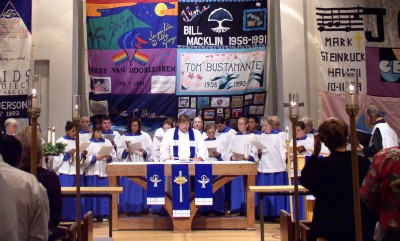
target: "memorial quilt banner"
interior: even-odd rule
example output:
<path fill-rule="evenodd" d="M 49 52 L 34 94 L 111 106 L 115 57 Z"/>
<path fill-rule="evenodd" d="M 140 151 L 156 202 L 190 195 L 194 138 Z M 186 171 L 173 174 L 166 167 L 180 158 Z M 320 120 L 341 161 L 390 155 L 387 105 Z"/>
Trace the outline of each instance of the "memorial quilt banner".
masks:
<path fill-rule="evenodd" d="M 165 187 L 165 186 L 164 164 L 148 164 L 147 167 L 147 204 L 150 205 L 164 205 L 165 203 L 165 191 L 164 193 Z"/>
<path fill-rule="evenodd" d="M 212 164 L 196 164 L 195 167 L 195 205 L 213 205 L 213 197 L 212 186 L 213 182 L 212 169 Z"/>
<path fill-rule="evenodd" d="M 115 0 L 111 1 L 91 0 L 86 2 L 87 26 L 88 65 L 90 91 L 90 108 L 92 115 L 99 114 L 97 107 L 104 109 L 105 114 L 109 114 L 114 124 L 118 125 L 117 129 L 125 125 L 129 117 L 136 116 L 142 118 L 142 125 L 152 131 L 160 126 L 165 116 L 176 116 L 176 99 L 175 95 L 176 75 L 176 54 L 178 23 L 177 15 L 178 7 L 178 2 L 171 1 Z"/>
<path fill-rule="evenodd" d="M 171 165 L 172 173 L 172 185 L 173 217 L 190 217 L 190 201 L 189 178 L 189 173 L 187 164 L 175 164 Z"/>
<path fill-rule="evenodd" d="M 266 50 L 262 48 L 254 48 L 250 49 L 178 49 L 178 68 L 177 95 L 227 95 L 242 94 L 252 92 L 260 92 L 265 91 L 265 77 L 266 55 Z"/>
<path fill-rule="evenodd" d="M 363 16 L 364 16 L 363 1 L 359 0 L 348 1 L 346 0 L 316 0 L 316 30 L 319 49 L 318 51 L 320 71 L 320 90 L 336 93 L 344 93 L 345 89 L 345 82 L 351 72 L 357 72 L 359 77 L 359 90 L 361 94 L 366 94 L 365 45 L 365 40 Z"/>
<path fill-rule="evenodd" d="M 19 0 L 17 1 L 0 1 L 0 77 L 0 119 L 15 118 L 27 118 L 27 104 L 28 80 L 31 73 L 31 57 L 32 35 L 31 29 L 32 9 L 32 0 Z"/>
<path fill-rule="evenodd" d="M 179 21 L 178 44 L 180 48 L 188 47 L 189 48 L 243 48 L 267 46 L 267 1 L 244 0 L 222 1 L 179 1 Z"/>

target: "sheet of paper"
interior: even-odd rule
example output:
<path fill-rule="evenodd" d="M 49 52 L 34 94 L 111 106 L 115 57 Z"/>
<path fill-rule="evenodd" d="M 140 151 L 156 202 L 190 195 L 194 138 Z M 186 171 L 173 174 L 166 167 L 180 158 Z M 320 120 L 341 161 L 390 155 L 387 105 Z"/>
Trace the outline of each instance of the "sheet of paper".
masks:
<path fill-rule="evenodd" d="M 207 147 L 209 157 L 214 157 L 213 153 L 217 151 L 217 148 L 215 147 Z"/>
<path fill-rule="evenodd" d="M 160 142 L 162 142 L 163 136 L 155 136 L 156 139 Z"/>
<path fill-rule="evenodd" d="M 129 143 L 129 146 L 132 152 L 136 152 L 139 151 L 140 148 L 141 150 L 142 146 L 140 142 L 136 142 L 138 143 Z"/>
<path fill-rule="evenodd" d="M 237 160 L 244 160 L 245 156 L 244 154 L 233 152 L 233 157 Z"/>
<path fill-rule="evenodd" d="M 262 150 L 266 148 L 262 143 L 256 140 L 252 140 L 250 141 L 255 147 L 256 145 L 257 149 L 261 149 Z"/>
<path fill-rule="evenodd" d="M 115 135 L 116 134 L 104 134 L 103 138 L 108 140 L 112 142 L 114 141 Z"/>
<path fill-rule="evenodd" d="M 102 146 L 100 150 L 97 153 L 97 155 L 104 156 L 109 155 L 113 149 L 113 146 Z"/>
<path fill-rule="evenodd" d="M 81 146 L 79 147 L 80 149 L 79 148 L 80 152 L 81 152 L 87 149 L 88 147 L 91 143 L 92 142 L 85 142 L 79 145 Z"/>

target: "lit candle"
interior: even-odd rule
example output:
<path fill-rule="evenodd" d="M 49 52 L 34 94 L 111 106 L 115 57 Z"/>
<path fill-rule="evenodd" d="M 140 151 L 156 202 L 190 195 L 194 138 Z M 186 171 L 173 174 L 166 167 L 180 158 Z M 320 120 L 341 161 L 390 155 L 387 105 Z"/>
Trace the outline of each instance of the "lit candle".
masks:
<path fill-rule="evenodd" d="M 51 141 L 51 127 L 48 127 L 48 131 L 47 142 L 50 143 Z"/>
<path fill-rule="evenodd" d="M 74 108 L 74 112 L 73 117 L 79 117 L 79 105 L 75 105 Z"/>
<path fill-rule="evenodd" d="M 32 89 L 32 107 L 37 107 L 37 93 L 36 89 Z"/>
<path fill-rule="evenodd" d="M 349 86 L 349 92 L 350 100 L 350 104 L 353 105 L 355 104 L 355 100 L 354 89 L 355 88 L 353 84 L 351 83 Z"/>
<path fill-rule="evenodd" d="M 51 138 L 52 145 L 55 145 L 55 127 L 53 127 L 52 132 L 52 137 L 51 135 L 52 139 Z"/>
<path fill-rule="evenodd" d="M 296 116 L 297 115 L 296 111 L 297 103 L 295 101 L 291 101 L 290 103 L 291 107 L 291 114 L 292 116 Z"/>
<path fill-rule="evenodd" d="M 289 132 L 289 127 L 286 127 L 286 141 L 290 142 L 288 141 L 290 141 Z"/>

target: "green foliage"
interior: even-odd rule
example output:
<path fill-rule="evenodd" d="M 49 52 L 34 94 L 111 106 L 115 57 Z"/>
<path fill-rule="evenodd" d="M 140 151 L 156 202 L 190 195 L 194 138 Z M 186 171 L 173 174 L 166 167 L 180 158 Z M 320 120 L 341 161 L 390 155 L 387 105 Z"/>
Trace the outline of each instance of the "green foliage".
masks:
<path fill-rule="evenodd" d="M 55 145 L 50 144 L 52 143 L 45 143 L 43 147 L 44 151 L 44 155 L 47 156 L 57 156 L 65 152 L 65 146 L 66 148 L 67 144 L 57 142 L 57 143 L 55 143 Z"/>

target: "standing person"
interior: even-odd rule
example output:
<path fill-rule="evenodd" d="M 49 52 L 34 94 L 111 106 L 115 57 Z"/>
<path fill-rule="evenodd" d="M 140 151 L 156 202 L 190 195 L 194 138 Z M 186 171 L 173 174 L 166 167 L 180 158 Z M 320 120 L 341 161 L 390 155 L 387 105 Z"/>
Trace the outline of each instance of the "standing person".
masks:
<path fill-rule="evenodd" d="M 161 161 L 160 156 L 161 155 L 160 150 L 161 142 L 166 131 L 169 129 L 173 128 L 174 123 L 174 119 L 171 117 L 167 117 L 163 122 L 162 127 L 157 129 L 155 132 L 153 139 L 152 146 L 152 158 L 151 158 L 153 162 L 159 162 Z"/>
<path fill-rule="evenodd" d="M 9 195 L 12 191 L 11 187 L 7 187 L 9 186 L 0 174 L 0 220 L 3 220 L 0 223 L 0 240 L 5 241 L 19 241 L 18 236 L 18 230 L 17 213 L 15 201 L 13 195 Z"/>
<path fill-rule="evenodd" d="M 108 178 L 106 174 L 106 165 L 116 160 L 116 152 L 114 147 L 109 154 L 97 154 L 102 148 L 104 146 L 112 146 L 111 141 L 102 138 L 102 127 L 99 125 L 94 125 L 92 137 L 90 140 L 91 144 L 89 145 L 85 159 L 84 167 L 85 169 L 85 178 L 84 182 L 86 186 L 91 186 L 95 187 L 108 186 Z M 93 210 L 93 216 L 97 219 L 103 219 L 110 214 L 109 206 L 109 202 L 108 198 L 93 198 L 85 198 L 86 210 Z"/>
<path fill-rule="evenodd" d="M 59 178 L 55 172 L 46 169 L 42 167 L 42 162 L 44 161 L 42 144 L 40 142 L 40 133 L 38 133 L 37 140 L 37 150 L 36 154 L 37 162 L 37 178 L 40 183 L 44 186 L 47 191 L 47 195 L 49 203 L 50 211 L 50 218 L 48 224 L 49 233 L 50 235 L 48 240 L 55 240 L 57 233 L 57 227 L 60 222 L 63 209 L 62 197 L 61 192 L 61 187 L 60 183 Z M 30 127 L 27 127 L 17 134 L 17 139 L 21 142 L 22 148 L 22 169 L 29 173 L 31 172 L 31 155 L 32 135 Z"/>
<path fill-rule="evenodd" d="M 317 129 L 316 131 L 313 127 L 313 123 L 310 117 L 304 116 L 306 117 L 301 118 L 300 121 L 304 122 L 306 128 L 305 129 L 305 134 L 308 135 L 310 134 L 313 135 L 317 133 Z"/>
<path fill-rule="evenodd" d="M 304 122 L 300 121 L 296 122 L 296 134 L 297 150 L 299 154 L 309 156 L 307 155 L 311 155 L 314 143 L 312 138 L 306 135 L 306 127 Z M 293 146 L 293 143 L 290 144 Z"/>
<path fill-rule="evenodd" d="M 387 148 L 376 154 L 369 170 L 362 184 L 360 191 L 360 198 L 368 207 L 379 215 L 378 237 L 375 240 L 382 241 L 396 241 L 400 240 L 400 189 L 400 146 Z"/>
<path fill-rule="evenodd" d="M 359 144 L 359 149 L 362 149 L 365 157 L 372 157 L 380 150 L 398 145 L 398 139 L 396 134 L 390 126 L 386 122 L 381 115 L 380 109 L 374 105 L 371 105 L 365 109 L 365 116 L 369 125 L 373 126 L 372 135 L 368 147 L 365 147 Z"/>
<path fill-rule="evenodd" d="M 200 116 L 198 116 L 193 119 L 193 126 L 192 124 L 193 129 L 195 129 L 199 131 L 202 135 L 204 139 L 207 138 L 207 134 L 203 131 L 203 122 Z"/>
<path fill-rule="evenodd" d="M 122 136 L 121 140 L 121 145 L 119 146 L 117 154 L 119 159 L 123 162 L 143 162 L 148 161 L 148 159 L 151 155 L 151 148 L 152 146 L 151 137 L 146 133 L 141 130 L 141 121 L 139 117 L 134 117 L 128 122 L 127 129 L 128 131 Z M 120 195 L 119 204 L 119 211 L 125 213 L 129 215 L 136 215 L 142 213 L 147 212 L 147 206 L 146 202 L 147 198 L 146 192 L 141 186 L 125 177 L 120 177 L 120 184 L 123 188 L 124 192 Z M 141 147 L 137 150 L 132 150 L 129 144 L 140 143 Z"/>
<path fill-rule="evenodd" d="M 226 121 L 224 117 L 218 116 L 217 115 L 215 123 L 217 129 L 216 134 L 216 138 L 218 138 L 222 143 L 224 147 L 225 151 L 223 154 L 226 158 L 228 154 L 227 151 L 229 142 L 231 137 L 237 133 L 235 130 L 226 125 Z"/>
<path fill-rule="evenodd" d="M 0 136 L 0 175 L 11 190 L 11 194 L 15 200 L 15 204 L 17 209 L 18 233 L 18 240 L 47 241 L 49 234 L 48 224 L 49 220 L 49 202 L 46 190 L 33 175 L 17 168 L 14 166 L 21 166 L 22 160 L 22 144 L 13 136 L 3 135 L 5 136 Z M 1 220 L 1 222 L 7 222 L 11 220 Z"/>
<path fill-rule="evenodd" d="M 91 138 L 92 134 L 92 132 L 90 128 L 90 119 L 88 116 L 84 116 L 81 118 L 80 129 L 80 143 L 88 142 Z"/>
<path fill-rule="evenodd" d="M 280 128 L 280 118 L 277 116 L 275 115 L 271 117 L 272 121 L 273 121 L 272 123 L 273 131 L 272 129 L 272 134 L 277 134 L 283 131 Z"/>
<path fill-rule="evenodd" d="M 80 165 L 80 163 L 76 163 L 76 130 L 73 122 L 67 120 L 65 127 L 65 135 L 57 139 L 56 143 L 62 143 L 66 145 L 64 153 L 58 155 L 53 157 L 53 167 L 59 174 L 59 179 L 61 186 L 66 187 L 76 187 L 76 165 Z M 72 197 L 64 197 L 63 200 L 64 207 L 62 211 L 62 219 L 70 221 L 76 220 L 76 198 Z M 80 185 L 84 186 L 83 168 L 81 168 L 79 173 L 80 177 Z M 86 199 L 81 199 L 82 203 L 81 207 L 82 207 L 81 213 L 84 214 L 84 200 Z M 81 161 L 84 155 L 88 151 L 80 150 L 85 153 L 81 155 Z"/>
<path fill-rule="evenodd" d="M 248 118 L 249 126 L 248 124 L 249 130 L 249 132 L 257 135 L 261 135 L 262 132 L 259 130 L 259 126 L 260 122 L 258 117 L 254 116 L 249 116 Z"/>
<path fill-rule="evenodd" d="M 355 235 L 354 207 L 353 200 L 352 173 L 352 164 L 351 151 L 346 151 L 348 132 L 348 125 L 343 121 L 336 118 L 330 118 L 322 123 L 319 127 L 318 131 L 318 135 L 315 139 L 314 150 L 309 160 L 302 171 L 300 179 L 301 184 L 309 190 L 316 198 L 313 216 L 311 232 L 311 241 L 316 240 L 318 238 L 324 238 L 330 241 L 355 241 Z M 376 218 L 367 208 L 361 205 L 362 217 L 363 241 L 373 240 L 373 235 Z M 370 162 L 367 158 L 358 156 L 359 170 L 359 181 L 361 183 L 369 168 Z M 331 153 L 328 157 L 319 158 L 321 147 L 321 142 L 325 144 L 329 149 Z"/>
<path fill-rule="evenodd" d="M 111 122 L 111 118 L 108 116 L 103 116 L 101 124 L 102 130 L 102 132 L 103 138 L 105 134 L 112 135 L 114 136 L 114 138 L 111 142 L 115 149 L 117 149 L 118 146 L 121 145 L 121 136 L 118 132 L 111 129 L 112 124 Z"/>
<path fill-rule="evenodd" d="M 257 148 L 250 142 L 257 139 L 255 135 L 251 133 L 247 130 L 248 126 L 248 120 L 244 117 L 240 117 L 238 121 L 238 130 L 237 134 L 232 136 L 229 143 L 227 154 L 228 152 L 227 160 L 236 161 L 251 161 L 253 162 L 258 160 Z M 245 209 L 245 192 L 244 187 L 243 176 L 239 176 L 231 181 L 231 186 L 229 191 L 229 184 L 227 188 L 227 196 L 230 197 L 230 211 L 233 213 L 244 213 Z M 243 154 L 242 159 L 233 153 Z"/>
<path fill-rule="evenodd" d="M 256 185 L 261 186 L 265 186 L 288 185 L 288 178 L 286 170 L 286 151 L 284 147 L 284 140 L 280 135 L 272 134 L 272 122 L 270 118 L 265 117 L 261 120 L 263 127 L 263 133 L 260 135 L 259 140 L 265 147 L 264 149 L 258 149 L 258 153 L 259 161 L 257 162 L 258 166 L 258 173 L 256 181 Z M 264 214 L 260 214 L 259 203 L 256 201 L 256 207 L 258 214 L 270 217 L 278 217 L 280 214 L 280 210 L 288 210 L 287 197 L 278 195 L 276 196 L 268 196 L 264 203 Z M 260 200 L 257 197 L 256 200 Z"/>
<path fill-rule="evenodd" d="M 15 135 L 18 128 L 18 122 L 17 120 L 13 118 L 10 118 L 6 120 L 4 124 L 5 130 L 5 134 L 8 135 Z"/>
<path fill-rule="evenodd" d="M 185 160 L 192 159 L 195 161 L 199 161 L 203 160 L 207 157 L 208 153 L 205 147 L 203 139 L 201 133 L 197 130 L 190 128 L 190 117 L 185 114 L 181 114 L 178 119 L 178 127 L 168 130 L 165 134 L 162 141 L 160 150 L 161 154 L 161 158 L 163 161 L 174 160 Z"/>

